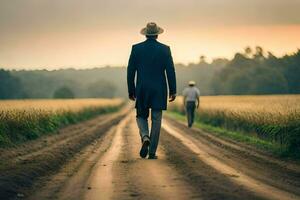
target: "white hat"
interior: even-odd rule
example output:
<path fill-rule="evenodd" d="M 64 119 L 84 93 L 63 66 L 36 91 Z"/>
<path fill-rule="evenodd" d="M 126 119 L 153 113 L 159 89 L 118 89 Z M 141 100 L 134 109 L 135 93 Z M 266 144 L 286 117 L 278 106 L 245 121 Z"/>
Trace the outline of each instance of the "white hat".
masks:
<path fill-rule="evenodd" d="M 192 85 L 190 86 L 196 85 L 196 82 L 192 80 L 188 82 L 188 85 Z"/>

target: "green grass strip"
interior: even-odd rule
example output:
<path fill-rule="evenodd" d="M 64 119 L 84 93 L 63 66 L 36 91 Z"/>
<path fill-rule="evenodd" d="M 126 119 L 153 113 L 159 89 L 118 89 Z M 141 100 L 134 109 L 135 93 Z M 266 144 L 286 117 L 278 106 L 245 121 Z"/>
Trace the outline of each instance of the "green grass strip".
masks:
<path fill-rule="evenodd" d="M 246 133 L 228 130 L 222 127 L 218 127 L 207 124 L 205 124 L 199 120 L 195 120 L 194 127 L 201 129 L 207 132 L 216 136 L 225 138 L 229 138 L 235 141 L 241 142 L 255 147 L 262 150 L 269 152 L 277 156 L 284 157 L 294 157 L 294 155 L 290 155 L 286 149 L 280 145 L 272 142 L 263 140 L 259 138 L 252 136 Z M 186 117 L 182 114 L 178 112 L 171 111 L 167 111 L 166 113 L 168 117 L 169 117 L 176 120 L 186 122 Z"/>

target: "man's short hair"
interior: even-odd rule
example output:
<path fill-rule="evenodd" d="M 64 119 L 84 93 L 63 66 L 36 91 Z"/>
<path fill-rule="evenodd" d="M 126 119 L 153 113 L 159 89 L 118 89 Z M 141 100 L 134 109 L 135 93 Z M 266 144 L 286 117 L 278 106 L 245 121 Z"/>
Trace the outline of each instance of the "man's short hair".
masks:
<path fill-rule="evenodd" d="M 146 35 L 146 38 L 149 39 L 157 39 L 158 37 L 158 35 Z"/>

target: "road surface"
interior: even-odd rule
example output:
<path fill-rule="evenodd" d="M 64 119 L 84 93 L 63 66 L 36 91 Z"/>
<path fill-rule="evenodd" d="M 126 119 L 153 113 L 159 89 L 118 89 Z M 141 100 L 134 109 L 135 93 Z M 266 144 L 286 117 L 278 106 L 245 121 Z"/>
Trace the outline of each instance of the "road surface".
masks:
<path fill-rule="evenodd" d="M 164 116 L 158 153 L 158 161 L 139 158 L 139 150 L 141 143 L 135 120 L 134 111 L 130 108 L 126 108 L 119 112 L 99 117 L 61 130 L 59 134 L 43 138 L 10 152 L 2 152 L 0 160 L 5 160 L 9 163 L 1 170 L 0 188 L 5 189 L 1 194 L 10 199 L 29 199 L 33 200 L 48 199 L 85 199 L 89 200 L 108 199 L 201 199 L 205 200 L 222 199 L 300 199 L 300 167 L 297 163 L 282 161 L 249 146 L 228 140 L 221 139 L 203 131 L 195 129 L 189 129 L 183 124 Z M 10 170 L 3 171 L 5 167 Z"/>

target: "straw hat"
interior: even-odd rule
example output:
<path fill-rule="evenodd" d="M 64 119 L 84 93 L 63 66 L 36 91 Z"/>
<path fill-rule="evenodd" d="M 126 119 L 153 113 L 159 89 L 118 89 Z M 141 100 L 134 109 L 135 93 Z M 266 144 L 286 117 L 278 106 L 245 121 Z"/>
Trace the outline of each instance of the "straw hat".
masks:
<path fill-rule="evenodd" d="M 197 83 L 194 81 L 190 81 L 189 80 L 188 85 L 193 86 Z"/>
<path fill-rule="evenodd" d="M 157 26 L 157 24 L 153 22 L 149 22 L 151 23 L 148 23 L 146 27 L 141 30 L 140 33 L 143 35 L 153 36 L 163 33 L 164 31 L 161 27 Z"/>

